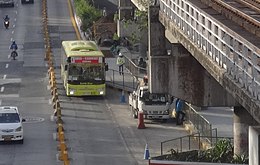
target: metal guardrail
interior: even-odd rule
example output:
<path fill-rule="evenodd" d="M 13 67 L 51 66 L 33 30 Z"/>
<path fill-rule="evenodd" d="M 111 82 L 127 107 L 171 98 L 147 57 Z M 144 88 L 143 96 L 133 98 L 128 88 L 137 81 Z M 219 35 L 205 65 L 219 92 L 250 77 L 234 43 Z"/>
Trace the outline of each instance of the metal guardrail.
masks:
<path fill-rule="evenodd" d="M 203 144 L 206 144 L 211 147 L 215 146 L 218 140 L 222 139 L 226 139 L 230 140 L 232 144 L 234 144 L 233 139 L 233 137 L 218 137 L 216 133 L 214 136 L 207 137 L 209 136 L 204 136 L 199 133 L 194 133 L 196 134 L 193 134 L 181 137 L 176 138 L 161 142 L 161 155 L 167 154 L 172 152 L 171 151 L 173 150 L 177 152 L 180 152 L 194 150 L 201 150 L 206 148 L 203 148 Z M 215 129 L 211 130 L 213 132 L 217 132 L 217 131 L 216 127 Z M 206 141 L 209 139 L 211 139 L 211 141 Z"/>
<path fill-rule="evenodd" d="M 134 77 L 142 77 L 147 74 L 147 69 L 142 67 L 137 66 L 135 62 L 137 60 L 130 59 L 129 57 L 125 56 L 126 62 L 125 61 L 125 66 L 129 71 L 130 72 L 131 72 Z"/>
<path fill-rule="evenodd" d="M 115 88 L 121 89 L 125 91 L 131 92 L 136 89 L 136 88 L 138 84 L 138 79 L 139 77 L 134 76 L 130 73 L 126 72 L 123 73 L 125 74 L 120 75 L 118 70 L 109 69 L 106 73 L 106 84 Z"/>
<path fill-rule="evenodd" d="M 106 84 L 113 87 L 121 89 L 125 91 L 131 92 L 136 89 L 137 86 L 139 81 L 147 74 L 147 69 L 142 67 L 137 66 L 137 59 L 132 57 L 131 52 L 126 48 L 124 48 L 123 51 L 125 59 L 125 63 L 124 65 L 127 70 L 128 71 L 124 71 L 124 74 L 120 75 L 118 70 L 110 69 L 106 72 Z"/>
<path fill-rule="evenodd" d="M 213 130 L 212 127 L 211 123 L 207 120 L 201 115 L 197 112 L 200 109 L 193 106 L 191 104 L 185 103 L 185 104 L 184 108 L 186 112 L 186 116 L 185 116 L 188 121 L 193 125 L 196 130 L 196 132 L 198 132 L 202 135 L 207 137 L 211 137 L 213 133 L 212 130 Z"/>
<path fill-rule="evenodd" d="M 194 128 L 194 130 L 196 133 L 189 135 L 172 139 L 161 142 L 161 155 L 162 155 L 173 150 L 180 152 L 191 150 L 198 150 L 205 149 L 203 145 L 204 144 L 211 147 L 214 146 L 219 139 L 228 139 L 232 141 L 233 144 L 233 137 L 218 137 L 217 130 L 217 128 L 212 129 L 212 126 L 208 120 L 207 120 L 201 115 L 196 111 L 200 110 L 201 109 L 191 105 L 192 104 L 185 103 L 184 110 L 186 114 L 185 118 Z"/>

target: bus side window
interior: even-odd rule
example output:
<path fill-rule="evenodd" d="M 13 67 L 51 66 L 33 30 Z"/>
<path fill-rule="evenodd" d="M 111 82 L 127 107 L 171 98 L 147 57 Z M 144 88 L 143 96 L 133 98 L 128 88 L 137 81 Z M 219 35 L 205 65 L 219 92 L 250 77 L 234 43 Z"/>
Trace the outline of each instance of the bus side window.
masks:
<path fill-rule="evenodd" d="M 65 65 L 65 71 L 69 70 L 68 69 L 68 65 Z"/>

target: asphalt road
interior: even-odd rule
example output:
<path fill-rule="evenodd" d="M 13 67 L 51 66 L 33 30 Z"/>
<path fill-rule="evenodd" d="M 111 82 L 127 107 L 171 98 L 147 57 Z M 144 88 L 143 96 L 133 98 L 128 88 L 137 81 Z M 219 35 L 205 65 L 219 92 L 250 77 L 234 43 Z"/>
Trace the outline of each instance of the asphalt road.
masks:
<path fill-rule="evenodd" d="M 16 165 L 23 164 L 30 165 L 37 164 L 41 165 L 57 163 L 56 156 L 56 142 L 54 141 L 52 136 L 55 130 L 52 122 L 50 122 L 50 117 L 53 111 L 49 103 L 50 94 L 46 89 L 46 85 L 48 81 L 46 74 L 47 69 L 44 60 L 44 41 L 42 36 L 41 7 L 41 1 L 35 1 L 35 4 L 21 5 L 19 1 L 15 1 L 16 3 L 15 8 L 0 8 L 0 15 L 3 16 L 8 14 L 10 18 L 10 28 L 6 30 L 3 26 L 0 26 L 0 98 L 0 105 L 12 105 L 18 107 L 23 118 L 28 119 L 24 124 L 24 144 L 6 143 L 0 143 L 0 165 Z M 10 52 L 9 47 L 13 38 L 18 45 L 18 58 L 14 61 L 8 58 Z"/>
<path fill-rule="evenodd" d="M 61 102 L 62 118 L 64 123 L 66 142 L 69 148 L 69 155 L 71 159 L 71 164 L 76 165 L 101 165 L 105 164 L 112 165 L 146 165 L 148 161 L 143 159 L 145 143 L 148 143 L 150 148 L 151 155 L 155 156 L 160 154 L 160 142 L 166 140 L 177 137 L 187 135 L 187 133 L 184 128 L 179 126 L 177 128 L 173 121 L 169 121 L 168 123 L 155 123 L 148 121 L 147 125 L 148 129 L 142 130 L 137 129 L 137 122 L 139 121 L 133 119 L 126 100 L 126 103 L 120 103 L 120 98 L 121 92 L 115 89 L 108 89 L 107 95 L 104 97 L 66 97 L 63 89 L 61 80 L 59 67 L 60 63 L 60 49 L 55 47 L 54 46 L 53 53 L 55 56 L 56 74 L 59 96 Z M 58 40 L 70 40 L 75 39 L 75 36 L 71 33 L 73 30 L 68 16 L 62 11 L 55 10 L 57 4 L 53 1 L 49 1 L 48 6 L 49 11 L 50 27 L 57 30 L 50 31 L 51 39 L 59 42 Z M 59 8 L 67 9 L 65 0 L 63 3 L 59 0 Z M 101 1 L 105 4 L 106 1 Z"/>

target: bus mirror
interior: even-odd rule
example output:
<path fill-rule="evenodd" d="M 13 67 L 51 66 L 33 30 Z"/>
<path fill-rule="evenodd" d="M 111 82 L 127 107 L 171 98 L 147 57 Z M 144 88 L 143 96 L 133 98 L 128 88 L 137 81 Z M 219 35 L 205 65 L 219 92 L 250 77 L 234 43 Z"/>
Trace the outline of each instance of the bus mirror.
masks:
<path fill-rule="evenodd" d="M 106 62 L 105 67 L 105 71 L 108 71 L 108 64 Z"/>
<path fill-rule="evenodd" d="M 68 65 L 65 65 L 65 71 L 67 71 L 68 67 Z"/>

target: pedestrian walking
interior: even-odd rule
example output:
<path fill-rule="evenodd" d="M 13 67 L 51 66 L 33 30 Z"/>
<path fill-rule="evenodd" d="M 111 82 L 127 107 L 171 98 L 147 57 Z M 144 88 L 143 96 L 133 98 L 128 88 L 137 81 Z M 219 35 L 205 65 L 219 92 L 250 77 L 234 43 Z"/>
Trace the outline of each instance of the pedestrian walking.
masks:
<path fill-rule="evenodd" d="M 119 73 L 120 75 L 123 74 L 121 75 L 125 74 L 123 72 L 123 65 L 125 64 L 125 60 L 121 52 L 120 52 L 118 57 L 117 58 L 117 64 L 119 68 Z"/>
<path fill-rule="evenodd" d="M 103 18 L 104 17 L 108 16 L 107 15 L 107 11 L 105 6 L 102 11 Z"/>
<path fill-rule="evenodd" d="M 182 125 L 184 120 L 185 114 L 183 111 L 184 103 L 184 101 L 180 99 L 177 99 L 176 101 L 176 105 L 175 109 L 176 113 L 176 125 Z"/>

